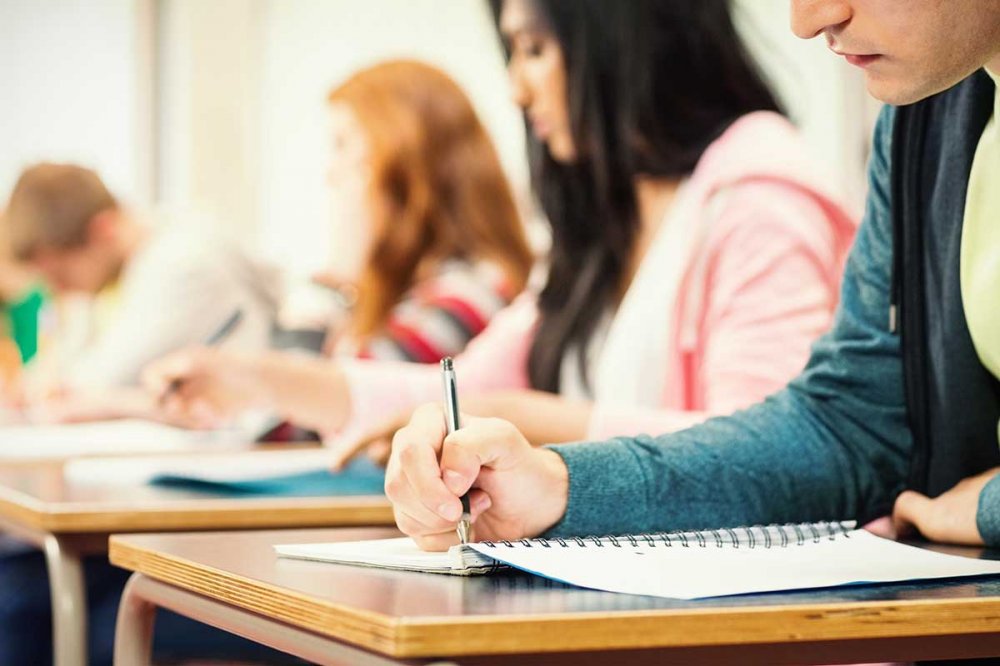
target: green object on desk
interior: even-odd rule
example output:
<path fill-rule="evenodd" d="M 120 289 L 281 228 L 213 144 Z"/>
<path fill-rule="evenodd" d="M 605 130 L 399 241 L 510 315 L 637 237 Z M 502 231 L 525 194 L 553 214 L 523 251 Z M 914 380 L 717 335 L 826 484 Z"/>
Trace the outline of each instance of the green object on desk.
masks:
<path fill-rule="evenodd" d="M 22 362 L 27 363 L 36 355 L 38 347 L 39 313 L 46 299 L 40 287 L 33 287 L 15 302 L 0 304 L 0 310 L 5 321 L 3 328 L 7 330 L 20 351 Z"/>
<path fill-rule="evenodd" d="M 214 495 L 292 497 L 382 495 L 384 491 L 384 469 L 367 458 L 358 458 L 337 474 L 325 468 L 278 476 L 229 481 L 215 480 L 179 474 L 160 474 L 151 479 L 150 483 L 159 486 L 209 493 Z"/>

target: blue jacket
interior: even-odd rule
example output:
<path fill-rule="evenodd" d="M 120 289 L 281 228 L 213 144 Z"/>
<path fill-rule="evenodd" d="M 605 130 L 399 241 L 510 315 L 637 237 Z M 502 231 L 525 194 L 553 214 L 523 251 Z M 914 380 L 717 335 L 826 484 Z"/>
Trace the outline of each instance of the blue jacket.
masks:
<path fill-rule="evenodd" d="M 870 192 L 862 225 L 847 263 L 838 311 L 831 331 L 815 344 L 805 371 L 785 389 L 756 406 L 727 417 L 716 418 L 689 430 L 657 437 L 643 436 L 553 447 L 563 458 L 569 470 L 569 499 L 564 518 L 550 530 L 552 534 L 638 533 L 781 522 L 853 519 L 863 522 L 887 513 L 907 480 L 913 443 L 907 421 L 900 338 L 889 330 L 892 259 L 892 223 L 889 199 L 891 143 L 895 111 L 888 107 L 878 120 L 869 172 Z M 980 496 L 976 521 L 987 544 L 1000 546 L 1000 476 L 989 483 Z"/>

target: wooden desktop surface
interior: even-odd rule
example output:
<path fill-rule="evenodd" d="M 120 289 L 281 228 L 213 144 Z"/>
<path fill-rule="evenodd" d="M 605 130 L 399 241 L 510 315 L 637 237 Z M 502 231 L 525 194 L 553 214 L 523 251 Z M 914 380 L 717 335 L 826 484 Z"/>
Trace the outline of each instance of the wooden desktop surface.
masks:
<path fill-rule="evenodd" d="M 214 496 L 206 493 L 153 486 L 145 484 L 85 483 L 66 476 L 66 461 L 42 461 L 29 463 L 23 462 L 0 462 L 0 520 L 51 533 L 98 533 L 211 529 L 215 530 L 236 529 L 353 525 L 387 525 L 393 522 L 391 508 L 387 500 L 380 496 L 350 497 L 255 497 Z M 225 456 L 281 456 L 281 450 L 230 452 Z M 220 453 L 205 454 L 207 460 L 220 461 Z M 186 458 L 199 455 L 187 453 Z"/>
<path fill-rule="evenodd" d="M 387 528 L 338 529 L 227 533 L 118 535 L 111 538 L 111 562 L 155 579 L 329 637 L 398 658 L 593 651 L 707 648 L 754 644 L 811 643 L 836 646 L 897 639 L 905 641 L 913 653 L 913 638 L 925 637 L 928 651 L 916 650 L 917 655 L 983 655 L 997 649 L 1000 624 L 1000 582 L 996 579 L 851 588 L 694 601 L 682 601 L 584 590 L 517 573 L 468 578 L 382 570 L 276 558 L 272 545 L 390 537 L 398 534 Z M 979 642 L 978 652 L 963 652 L 963 645 Z M 953 640 L 957 635 L 973 638 L 966 642 Z"/>

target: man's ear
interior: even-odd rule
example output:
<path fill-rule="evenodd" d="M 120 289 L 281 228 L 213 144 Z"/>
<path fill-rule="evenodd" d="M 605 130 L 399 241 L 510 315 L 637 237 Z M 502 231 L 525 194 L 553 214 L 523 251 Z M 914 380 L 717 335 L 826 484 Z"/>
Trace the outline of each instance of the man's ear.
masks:
<path fill-rule="evenodd" d="M 117 236 L 119 225 L 119 212 L 114 209 L 107 209 L 94 214 L 88 223 L 87 230 L 87 240 L 88 244 L 104 245 Z"/>

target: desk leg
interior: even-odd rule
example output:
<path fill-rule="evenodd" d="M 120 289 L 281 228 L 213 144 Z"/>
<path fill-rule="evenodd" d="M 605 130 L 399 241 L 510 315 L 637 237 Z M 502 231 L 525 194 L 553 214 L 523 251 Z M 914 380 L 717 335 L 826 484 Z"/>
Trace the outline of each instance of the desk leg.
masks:
<path fill-rule="evenodd" d="M 119 607 L 116 625 L 114 655 L 114 666 L 147 666 L 151 663 L 152 645 L 156 606 L 143 597 L 141 589 L 144 578 L 139 574 L 133 574 L 124 588 Z"/>
<path fill-rule="evenodd" d="M 114 666 L 148 666 L 150 662 L 154 612 L 157 607 L 164 608 L 184 616 L 323 666 L 397 666 L 409 664 L 422 664 L 426 666 L 456 666 L 450 662 L 437 662 L 397 660 L 360 649 L 265 617 L 158 581 L 135 572 L 126 586 L 119 609 L 115 642 Z"/>
<path fill-rule="evenodd" d="M 43 546 L 49 574 L 52 610 L 54 663 L 58 666 L 87 666 L 87 614 L 85 586 L 81 559 L 73 549 L 68 547 L 58 536 L 50 534 L 45 536 Z"/>

